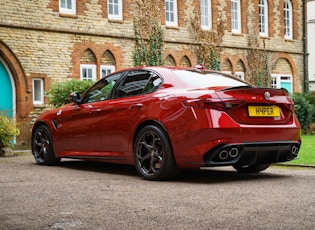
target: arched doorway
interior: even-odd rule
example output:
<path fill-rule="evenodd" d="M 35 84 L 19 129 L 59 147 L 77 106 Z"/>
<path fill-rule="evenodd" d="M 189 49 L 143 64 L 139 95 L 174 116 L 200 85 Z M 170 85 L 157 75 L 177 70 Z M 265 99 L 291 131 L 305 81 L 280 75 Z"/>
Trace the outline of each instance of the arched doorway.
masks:
<path fill-rule="evenodd" d="M 289 61 L 285 58 L 279 58 L 273 67 L 271 75 L 271 87 L 276 88 L 282 88 L 286 89 L 289 93 L 293 93 L 293 74 L 291 65 Z"/>
<path fill-rule="evenodd" d="M 0 111 L 11 117 L 15 117 L 15 86 L 13 78 L 9 69 L 3 60 L 0 57 Z"/>

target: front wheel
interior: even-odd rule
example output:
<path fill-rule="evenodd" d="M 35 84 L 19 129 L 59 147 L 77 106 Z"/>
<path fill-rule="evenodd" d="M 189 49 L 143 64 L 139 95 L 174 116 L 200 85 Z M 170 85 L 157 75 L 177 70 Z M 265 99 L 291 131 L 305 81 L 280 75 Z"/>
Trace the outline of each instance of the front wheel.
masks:
<path fill-rule="evenodd" d="M 151 180 L 165 180 L 173 178 L 179 171 L 177 167 L 175 162 L 171 145 L 168 137 L 165 131 L 159 127 L 150 125 L 144 128 L 137 134 L 134 145 L 134 154 L 135 166 L 137 171 L 144 179 Z"/>
<path fill-rule="evenodd" d="M 32 136 L 32 152 L 37 163 L 37 164 L 42 165 L 55 165 L 59 163 L 60 162 L 60 158 L 55 158 L 54 153 L 52 141 L 50 132 L 47 126 L 43 125 L 38 126 Z"/>
<path fill-rule="evenodd" d="M 253 164 L 255 165 L 246 166 L 248 165 L 244 166 L 233 166 L 235 170 L 236 169 L 238 172 L 245 173 L 257 173 L 261 171 L 265 170 L 270 167 L 271 164 Z"/>

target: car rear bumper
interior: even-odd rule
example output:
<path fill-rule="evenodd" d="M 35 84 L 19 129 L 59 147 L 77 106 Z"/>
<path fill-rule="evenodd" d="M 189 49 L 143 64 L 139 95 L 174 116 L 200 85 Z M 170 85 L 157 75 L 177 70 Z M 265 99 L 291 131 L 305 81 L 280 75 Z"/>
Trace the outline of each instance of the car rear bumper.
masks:
<path fill-rule="evenodd" d="M 266 164 L 289 161 L 294 159 L 297 157 L 300 147 L 301 142 L 295 141 L 283 141 L 279 142 L 264 142 L 233 144 L 222 144 L 209 151 L 205 154 L 203 158 L 204 162 L 203 161 L 204 166 L 217 166 L 238 165 L 242 166 L 246 165 L 261 164 Z"/>
<path fill-rule="evenodd" d="M 177 165 L 182 168 L 189 167 L 194 167 L 194 165 L 222 166 L 227 165 L 250 165 L 256 163 L 264 164 L 289 161 L 296 157 L 301 143 L 300 131 L 301 129 L 298 121 L 295 116 L 291 123 L 284 125 L 278 125 L 262 124 L 258 125 L 238 124 L 224 112 L 212 110 L 206 116 L 198 110 L 195 118 L 188 113 L 187 125 L 180 127 L 174 127 L 168 130 L 176 130 L 170 135 L 173 148 L 174 154 Z M 221 159 L 217 155 L 221 153 Z M 233 149 L 231 153 L 228 152 Z"/>

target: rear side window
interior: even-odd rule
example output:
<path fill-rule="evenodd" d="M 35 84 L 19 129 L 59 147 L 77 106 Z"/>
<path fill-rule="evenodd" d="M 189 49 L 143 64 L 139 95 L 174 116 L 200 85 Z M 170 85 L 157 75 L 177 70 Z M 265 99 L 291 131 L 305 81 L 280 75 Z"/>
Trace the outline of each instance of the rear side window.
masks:
<path fill-rule="evenodd" d="M 219 73 L 207 72 L 206 71 L 202 72 L 191 70 L 174 70 L 173 73 L 188 85 L 194 87 L 221 87 L 219 86 L 234 87 L 246 86 L 249 85 L 241 81 L 236 78 L 230 77 Z"/>
<path fill-rule="evenodd" d="M 159 87 L 162 82 L 161 78 L 159 77 L 154 73 L 147 71 L 131 71 L 126 77 L 122 84 L 121 84 L 117 90 L 117 92 L 115 98 L 119 98 L 138 95 L 148 93 L 150 93 L 154 91 Z"/>

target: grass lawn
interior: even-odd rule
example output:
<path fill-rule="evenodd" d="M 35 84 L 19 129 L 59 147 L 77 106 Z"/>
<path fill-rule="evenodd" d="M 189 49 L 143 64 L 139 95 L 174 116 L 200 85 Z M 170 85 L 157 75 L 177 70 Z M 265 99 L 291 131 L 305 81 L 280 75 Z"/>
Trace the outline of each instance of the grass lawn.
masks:
<path fill-rule="evenodd" d="M 301 148 L 298 155 L 298 159 L 296 159 L 285 163 L 292 164 L 300 164 L 311 165 L 315 165 L 315 135 L 310 135 L 304 136 L 303 134 L 302 139 L 302 143 Z"/>

